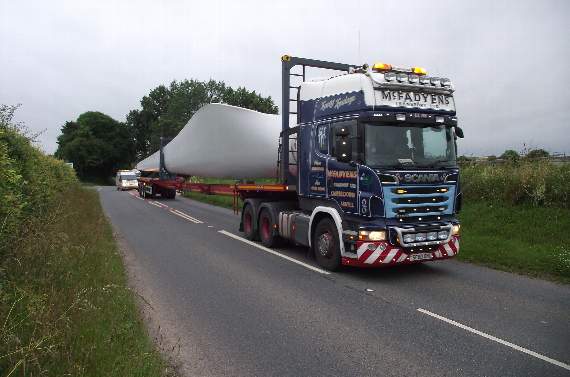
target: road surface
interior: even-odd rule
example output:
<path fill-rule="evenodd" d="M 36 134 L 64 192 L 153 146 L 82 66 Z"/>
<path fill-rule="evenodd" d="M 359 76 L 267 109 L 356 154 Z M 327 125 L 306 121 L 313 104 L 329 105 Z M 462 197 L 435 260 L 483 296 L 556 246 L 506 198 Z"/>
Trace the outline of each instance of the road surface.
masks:
<path fill-rule="evenodd" d="M 111 187 L 101 187 L 99 191 L 104 210 L 128 248 L 153 310 L 153 316 L 163 330 L 176 337 L 177 357 L 187 375 L 278 376 L 570 376 L 570 287 L 497 271 L 452 260 L 419 265 L 377 270 L 348 269 L 338 273 L 326 273 L 307 257 L 305 248 L 289 247 L 274 252 L 244 240 L 238 230 L 239 219 L 232 211 L 179 197 L 175 200 L 143 200 L 133 192 L 117 192 Z"/>

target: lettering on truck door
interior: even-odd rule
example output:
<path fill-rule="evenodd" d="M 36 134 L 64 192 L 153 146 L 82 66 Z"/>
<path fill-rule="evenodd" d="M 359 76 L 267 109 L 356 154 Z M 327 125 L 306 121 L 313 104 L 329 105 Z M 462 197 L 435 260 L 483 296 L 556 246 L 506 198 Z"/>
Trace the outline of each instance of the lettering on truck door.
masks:
<path fill-rule="evenodd" d="M 356 131 L 355 121 L 346 121 L 338 123 L 331 124 L 331 135 L 330 139 L 331 151 L 331 156 L 328 161 L 327 172 L 327 187 L 328 197 L 336 201 L 345 212 L 359 214 L 358 203 L 358 176 L 357 165 L 344 162 L 340 162 L 334 157 L 334 144 L 333 139 L 336 135 L 336 131 L 342 127 L 347 127 L 350 131 L 350 139 L 353 146 L 352 151 L 355 156 L 357 152 L 356 141 L 357 138 Z"/>

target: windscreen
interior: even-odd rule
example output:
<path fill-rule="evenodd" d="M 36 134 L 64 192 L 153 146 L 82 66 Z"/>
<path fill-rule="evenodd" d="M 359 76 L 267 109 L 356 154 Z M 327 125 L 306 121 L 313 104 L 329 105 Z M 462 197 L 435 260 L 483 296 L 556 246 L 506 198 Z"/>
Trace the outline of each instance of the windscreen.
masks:
<path fill-rule="evenodd" d="M 122 180 L 137 180 L 137 177 L 134 175 L 121 175 L 120 178 Z"/>
<path fill-rule="evenodd" d="M 435 168 L 456 166 L 456 158 L 454 136 L 451 126 L 438 126 L 434 127 L 417 124 L 404 123 L 392 124 L 364 123 L 364 157 L 367 165 L 374 167 L 404 168 L 409 167 L 424 167 Z"/>

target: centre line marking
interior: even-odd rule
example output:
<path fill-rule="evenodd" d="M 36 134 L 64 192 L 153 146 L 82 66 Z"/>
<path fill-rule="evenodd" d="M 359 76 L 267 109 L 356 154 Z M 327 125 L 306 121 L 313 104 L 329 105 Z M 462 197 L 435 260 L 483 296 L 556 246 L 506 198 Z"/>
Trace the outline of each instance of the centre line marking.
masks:
<path fill-rule="evenodd" d="M 160 202 L 155 201 L 151 201 L 151 203 L 152 203 L 159 206 L 163 208 L 169 208 L 168 206 Z"/>
<path fill-rule="evenodd" d="M 330 272 L 323 270 L 282 254 L 268 248 L 246 239 L 224 230 L 217 231 L 218 232 L 232 238 L 255 247 L 261 250 L 284 259 L 302 266 L 308 269 L 329 276 Z"/>
<path fill-rule="evenodd" d="M 149 201 L 149 204 L 153 205 L 159 208 L 163 208 L 155 202 L 151 201 Z"/>
<path fill-rule="evenodd" d="M 183 212 L 179 211 L 175 209 L 170 209 L 170 212 L 178 216 L 195 223 L 198 224 L 204 223 L 203 222 Z"/>
<path fill-rule="evenodd" d="M 483 337 L 507 346 L 516 350 L 527 354 L 552 364 L 565 369 L 570 370 L 570 365 L 564 363 L 559 361 L 522 347 L 491 335 L 480 331 L 462 324 L 426 310 L 418 307 L 417 311 L 418 311 L 455 326 Z"/>

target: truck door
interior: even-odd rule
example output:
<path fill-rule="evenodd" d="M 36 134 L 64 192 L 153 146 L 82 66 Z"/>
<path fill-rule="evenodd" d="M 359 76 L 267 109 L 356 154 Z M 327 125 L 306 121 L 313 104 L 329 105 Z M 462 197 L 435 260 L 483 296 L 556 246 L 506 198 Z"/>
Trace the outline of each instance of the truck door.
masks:
<path fill-rule="evenodd" d="M 313 197 L 326 197 L 326 167 L 329 156 L 329 123 L 324 123 L 320 124 L 312 125 L 313 132 L 311 132 L 312 139 L 311 141 L 312 149 L 308 176 L 309 195 Z"/>
<path fill-rule="evenodd" d="M 337 122 L 331 124 L 329 142 L 331 151 L 327 166 L 327 195 L 330 199 L 335 200 L 344 211 L 348 213 L 359 213 L 358 204 L 358 173 L 356 161 L 358 160 L 358 154 L 357 129 L 355 120 Z M 336 144 L 339 139 L 338 135 L 341 130 L 348 130 L 349 134 L 347 138 L 352 147 L 352 162 L 340 162 L 336 157 Z"/>

